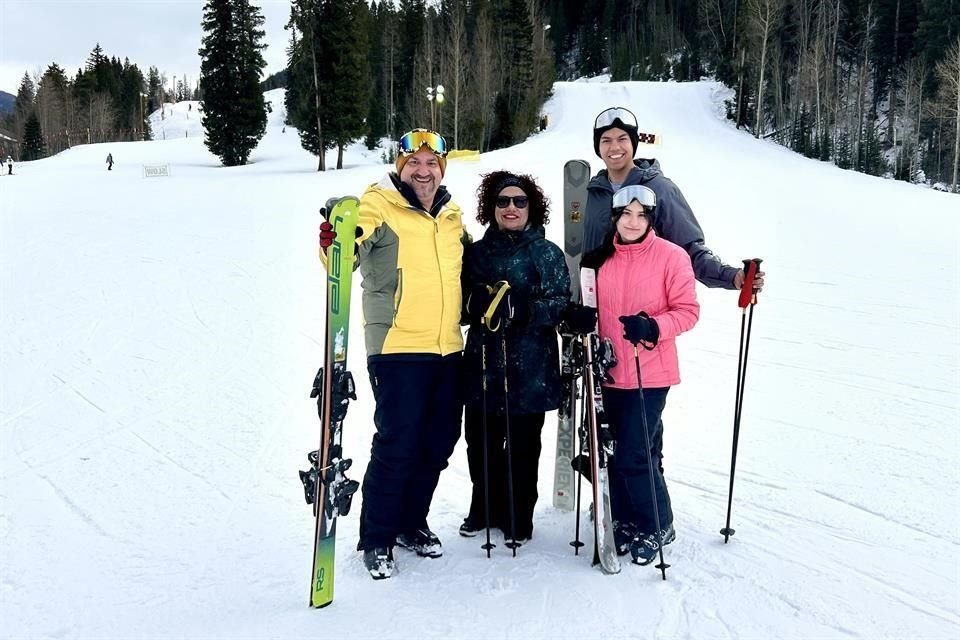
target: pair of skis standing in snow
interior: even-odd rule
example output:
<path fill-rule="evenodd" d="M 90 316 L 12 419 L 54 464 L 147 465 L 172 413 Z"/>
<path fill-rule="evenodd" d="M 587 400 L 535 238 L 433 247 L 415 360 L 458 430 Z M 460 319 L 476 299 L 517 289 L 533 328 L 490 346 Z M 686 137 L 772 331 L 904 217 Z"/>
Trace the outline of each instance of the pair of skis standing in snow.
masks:
<path fill-rule="evenodd" d="M 333 576 L 333 545 L 336 515 L 346 513 L 358 483 L 344 479 L 350 461 L 342 459 L 339 440 L 346 403 L 353 395 L 353 384 L 345 368 L 348 306 L 355 247 L 359 248 L 361 270 L 365 279 L 364 304 L 368 357 L 377 405 L 377 429 L 371 457 L 371 467 L 378 461 L 378 439 L 387 434 L 387 414 L 391 409 L 381 391 L 385 386 L 374 372 L 380 357 L 404 353 L 417 355 L 417 345 L 406 344 L 397 329 L 404 314 L 402 268 L 396 265 L 397 279 L 368 284 L 385 248 L 403 241 L 415 245 L 416 233 L 410 226 L 428 219 L 434 248 L 441 283 L 445 264 L 453 270 L 453 254 L 439 233 L 444 221 L 459 220 L 459 210 L 439 184 L 445 168 L 445 142 L 437 133 L 415 130 L 402 137 L 396 172 L 364 194 L 367 212 L 355 198 L 344 198 L 331 207 L 328 222 L 321 226 L 321 246 L 325 249 L 328 266 L 328 346 L 324 365 L 314 385 L 324 429 L 320 449 L 311 460 L 311 471 L 302 473 L 308 501 L 314 503 L 317 520 L 311 605 L 323 606 L 332 600 Z M 613 190 L 618 187 L 636 186 L 623 192 L 632 195 L 623 207 L 617 207 L 619 215 L 633 207 L 630 217 L 636 222 L 653 222 L 658 198 L 668 219 L 655 218 L 657 228 L 678 229 L 678 222 L 669 220 L 670 211 L 692 230 L 693 240 L 685 246 L 699 278 L 710 286 L 743 287 L 745 274 L 723 264 L 704 247 L 699 227 L 675 186 L 660 174 L 656 161 L 633 161 L 639 139 L 635 118 L 628 110 L 616 108 L 602 112 L 595 123 L 594 146 L 607 167 L 592 181 L 586 209 L 586 235 L 600 231 L 604 236 L 615 221 L 610 216 Z M 609 504 L 602 487 L 607 466 L 602 453 L 611 443 L 599 441 L 605 432 L 599 407 L 604 395 L 600 387 L 601 367 L 594 367 L 597 338 L 592 335 L 575 339 L 569 334 L 564 340 L 564 404 L 561 408 L 561 426 L 565 419 L 571 425 L 568 399 L 575 394 L 578 370 L 584 372 L 584 386 L 591 408 L 586 419 L 588 447 L 591 469 L 580 469 L 595 479 L 597 545 L 601 566 L 614 564 L 609 562 L 612 527 Z M 456 435 L 428 461 L 431 472 L 425 497 L 406 524 L 420 527 L 396 534 L 396 543 L 432 558 L 440 555 L 440 542 L 426 526 L 426 514 L 437 478 L 459 435 L 459 415 L 456 417 Z M 364 482 L 364 512 L 361 516 L 361 542 L 365 565 L 374 577 L 388 577 L 393 570 L 393 538 L 386 545 L 370 547 L 364 529 L 373 530 L 376 518 L 368 518 L 368 503 L 377 503 L 377 474 L 369 466 Z M 624 338 L 633 344 L 656 343 L 659 326 L 646 314 L 636 314 L 623 324 Z M 390 293 L 392 318 L 378 323 L 377 293 Z M 453 341 L 445 345 L 441 326 L 439 352 L 428 354 L 443 362 Z M 634 348 L 634 365 L 641 404 L 646 394 L 640 391 L 640 353 Z M 582 345 L 586 365 L 578 366 L 571 357 L 576 351 L 570 345 Z M 642 541 L 641 553 L 633 556 L 643 563 L 649 562 L 649 541 Z M 637 245 L 649 244 L 657 235 L 650 230 L 636 239 Z M 559 505 L 573 495 L 561 489 L 555 494 Z M 402 262 L 395 245 L 387 258 L 394 263 Z M 652 533 L 656 547 L 670 540 Z M 614 490 L 630 503 L 637 495 Z M 497 192 L 498 198 L 511 202 L 510 194 Z M 598 212 L 596 224 L 591 227 L 591 212 Z M 457 233 L 448 225 L 447 239 Z M 590 167 L 583 163 L 584 181 Z M 754 285 L 758 290 L 763 281 L 759 276 Z M 512 208 L 524 208 L 513 198 Z M 649 436 L 647 429 L 639 429 L 646 440 Z M 601 291 L 606 270 L 601 269 Z M 513 543 L 517 532 L 511 522 Z M 378 324 L 387 325 L 378 335 Z M 649 443 L 644 444 L 645 451 L 652 451 Z M 653 531 L 662 531 L 659 523 Z"/>

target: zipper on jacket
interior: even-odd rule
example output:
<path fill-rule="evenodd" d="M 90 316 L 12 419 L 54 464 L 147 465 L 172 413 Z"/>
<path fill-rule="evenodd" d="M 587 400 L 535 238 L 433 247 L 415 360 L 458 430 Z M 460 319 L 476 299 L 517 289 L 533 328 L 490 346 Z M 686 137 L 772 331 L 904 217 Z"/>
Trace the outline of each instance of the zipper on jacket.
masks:
<path fill-rule="evenodd" d="M 434 219 L 435 232 L 434 237 L 434 252 L 438 268 L 439 284 L 441 295 L 441 312 L 440 321 L 438 325 L 437 343 L 439 355 L 444 356 L 442 339 L 443 333 L 443 321 L 445 310 L 444 282 L 442 265 L 439 254 L 439 243 L 438 239 L 440 231 L 440 211 Z"/>
<path fill-rule="evenodd" d="M 394 303 L 393 326 L 397 327 L 397 318 L 399 313 L 400 305 L 402 301 L 403 285 L 402 267 L 397 267 L 397 285 L 394 296 Z"/>

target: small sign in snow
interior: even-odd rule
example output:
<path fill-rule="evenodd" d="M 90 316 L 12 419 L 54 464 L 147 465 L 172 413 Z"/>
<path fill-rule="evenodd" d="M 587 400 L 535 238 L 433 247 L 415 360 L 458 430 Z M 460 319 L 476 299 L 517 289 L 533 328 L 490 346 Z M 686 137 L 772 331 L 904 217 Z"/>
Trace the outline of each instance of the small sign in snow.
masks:
<path fill-rule="evenodd" d="M 143 168 L 144 178 L 152 177 L 169 177 L 170 175 L 169 165 L 144 165 Z"/>

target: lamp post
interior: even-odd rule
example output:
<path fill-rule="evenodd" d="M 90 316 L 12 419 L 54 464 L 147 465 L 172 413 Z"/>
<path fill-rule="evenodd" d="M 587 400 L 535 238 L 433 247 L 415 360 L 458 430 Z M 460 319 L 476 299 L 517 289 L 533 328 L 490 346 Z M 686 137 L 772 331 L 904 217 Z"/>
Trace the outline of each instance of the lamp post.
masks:
<path fill-rule="evenodd" d="M 431 129 L 436 130 L 436 108 L 443 104 L 444 98 L 444 86 L 439 84 L 435 87 L 426 87 L 427 98 L 431 105 Z"/>

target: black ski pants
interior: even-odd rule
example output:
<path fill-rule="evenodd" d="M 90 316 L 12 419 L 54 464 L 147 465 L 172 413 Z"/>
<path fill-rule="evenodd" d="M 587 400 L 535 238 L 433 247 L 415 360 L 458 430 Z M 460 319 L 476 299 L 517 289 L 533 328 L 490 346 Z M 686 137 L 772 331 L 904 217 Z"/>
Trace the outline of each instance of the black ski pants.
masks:
<path fill-rule="evenodd" d="M 539 458 L 541 451 L 541 433 L 544 422 L 544 412 L 531 414 L 515 414 L 510 416 L 509 422 L 511 441 L 515 535 L 515 539 L 530 539 L 533 531 L 533 514 L 538 497 L 537 488 Z M 490 526 L 499 528 L 510 538 L 509 492 L 506 439 L 506 421 L 504 415 L 487 415 L 487 432 Z M 473 488 L 468 520 L 477 528 L 485 526 L 484 488 L 483 415 L 482 408 L 468 408 L 465 415 L 465 435 L 469 470 Z"/>
<path fill-rule="evenodd" d="M 605 387 L 603 391 L 604 408 L 607 418 L 616 438 L 615 455 L 610 458 L 609 473 L 612 515 L 614 520 L 637 525 L 642 533 L 654 533 L 654 506 L 651 502 L 650 473 L 653 475 L 660 527 L 665 528 L 674 521 L 670 498 L 662 471 L 663 426 L 661 418 L 669 387 L 644 389 L 620 389 Z M 647 452 L 643 432 L 642 410 L 645 414 L 651 449 Z"/>
<path fill-rule="evenodd" d="M 459 438 L 462 409 L 461 353 L 441 359 L 421 360 L 392 360 L 388 358 L 369 362 L 368 369 L 376 405 L 374 419 L 376 430 L 372 442 L 370 459 L 363 479 L 359 550 L 393 545 L 399 534 L 427 526 L 427 516 L 440 473 L 445 468 Z"/>

